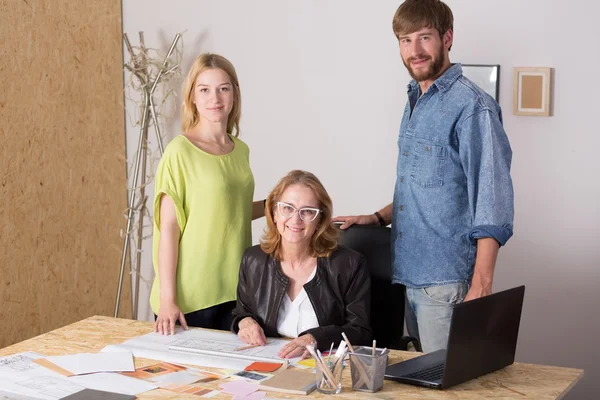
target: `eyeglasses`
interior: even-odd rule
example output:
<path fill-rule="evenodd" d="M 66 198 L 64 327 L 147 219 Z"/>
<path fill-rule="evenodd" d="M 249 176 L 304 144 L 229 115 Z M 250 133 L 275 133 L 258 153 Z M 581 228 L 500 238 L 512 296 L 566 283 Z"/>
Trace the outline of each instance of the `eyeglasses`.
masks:
<path fill-rule="evenodd" d="M 320 209 L 314 208 L 306 207 L 298 209 L 291 205 L 283 202 L 277 202 L 277 209 L 280 216 L 287 219 L 291 218 L 298 212 L 301 220 L 305 222 L 313 222 L 321 211 Z"/>

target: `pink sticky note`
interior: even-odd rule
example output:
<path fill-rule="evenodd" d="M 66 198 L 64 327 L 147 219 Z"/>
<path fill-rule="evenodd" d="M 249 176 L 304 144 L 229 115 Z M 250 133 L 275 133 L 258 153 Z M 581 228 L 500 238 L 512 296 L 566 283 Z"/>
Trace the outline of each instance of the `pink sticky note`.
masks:
<path fill-rule="evenodd" d="M 266 392 L 258 391 L 257 391 L 245 396 L 235 396 L 231 399 L 234 400 L 261 400 L 266 396 Z"/>
<path fill-rule="evenodd" d="M 219 384 L 223 392 L 233 395 L 235 397 L 245 397 L 258 390 L 258 385 L 250 383 L 244 380 L 235 380 L 227 383 Z"/>

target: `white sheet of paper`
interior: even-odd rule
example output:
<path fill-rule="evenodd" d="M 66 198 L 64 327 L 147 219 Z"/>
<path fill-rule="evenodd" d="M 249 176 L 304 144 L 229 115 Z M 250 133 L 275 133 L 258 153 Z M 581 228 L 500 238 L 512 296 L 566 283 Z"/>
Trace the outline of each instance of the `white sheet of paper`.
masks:
<path fill-rule="evenodd" d="M 219 332 L 197 329 L 184 330 L 178 326 L 175 335 L 163 335 L 153 332 L 130 339 L 119 345 L 110 345 L 104 348 L 101 352 L 109 352 L 129 350 L 137 357 L 148 358 L 172 363 L 187 364 L 209 367 L 242 370 L 254 361 L 238 359 L 223 356 L 216 356 L 185 351 L 170 350 L 169 346 L 185 343 L 202 346 L 198 343 L 210 342 L 225 350 L 240 347 L 246 345 L 236 335 L 230 332 Z M 270 339 L 272 343 L 268 345 L 243 351 L 241 353 L 276 359 L 278 351 L 289 341 L 281 339 Z M 295 358 L 289 362 L 295 362 Z"/>
<path fill-rule="evenodd" d="M 0 388 L 5 392 L 29 396 L 45 400 L 57 400 L 82 390 L 86 388 L 133 395 L 157 388 L 157 386 L 145 381 L 128 377 L 115 373 L 102 373 L 70 377 L 66 377 L 39 365 L 32 361 L 38 358 L 46 358 L 46 356 L 31 352 L 24 352 L 0 358 Z"/>
<path fill-rule="evenodd" d="M 101 372 L 131 372 L 135 371 L 133 356 L 131 351 L 126 352 L 104 353 L 83 353 L 60 356 L 54 356 L 46 357 L 47 360 L 64 369 L 76 375 L 80 375 L 85 374 Z"/>
<path fill-rule="evenodd" d="M 252 363 L 250 361 L 226 358 L 226 357 L 207 356 L 194 353 L 173 352 L 168 350 L 168 346 L 157 346 L 157 349 L 147 348 L 143 344 L 139 347 L 124 343 L 119 345 L 108 345 L 100 351 L 105 352 L 120 352 L 124 350 L 131 350 L 135 357 L 145 358 L 178 364 L 186 364 L 207 367 L 242 370 Z"/>
<path fill-rule="evenodd" d="M 167 386 L 173 384 L 184 385 L 188 385 L 196 382 L 202 378 L 202 377 L 191 373 L 187 371 L 179 371 L 164 375 L 161 375 L 151 379 L 151 381 L 161 387 Z"/>
<path fill-rule="evenodd" d="M 73 382 L 68 382 L 65 377 L 55 372 L 41 366 L 32 361 L 38 358 L 43 358 L 44 356 L 40 354 L 31 352 L 23 352 L 0 358 L 0 388 L 5 392 L 47 400 L 54 400 L 62 398 L 74 393 L 81 391 L 84 387 L 78 385 Z"/>
<path fill-rule="evenodd" d="M 0 390 L 0 400 L 38 400 L 41 398 L 37 397 L 29 396 L 6 392 L 7 391 Z M 2 387 L 3 382 L 4 381 L 0 380 L 0 387 Z"/>
<path fill-rule="evenodd" d="M 122 375 L 115 373 L 96 373 L 86 375 L 72 376 L 65 379 L 71 382 L 89 389 L 101 390 L 111 392 L 129 395 L 135 395 L 158 388 L 157 386 L 151 382 Z"/>

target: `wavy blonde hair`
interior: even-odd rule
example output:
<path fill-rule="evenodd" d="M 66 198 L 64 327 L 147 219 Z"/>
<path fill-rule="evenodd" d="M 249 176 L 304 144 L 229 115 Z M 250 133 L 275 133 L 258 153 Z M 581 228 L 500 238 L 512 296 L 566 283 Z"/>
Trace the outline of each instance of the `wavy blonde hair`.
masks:
<path fill-rule="evenodd" d="M 293 170 L 280 180 L 268 196 L 266 200 L 266 215 L 267 224 L 264 234 L 261 239 L 261 248 L 267 253 L 272 255 L 275 259 L 280 260 L 282 255 L 281 246 L 281 235 L 278 230 L 274 218 L 274 214 L 277 209 L 277 202 L 280 201 L 283 194 L 287 188 L 293 185 L 303 185 L 313 190 L 319 202 L 319 208 L 321 212 L 317 218 L 318 224 L 317 228 L 310 241 L 310 253 L 311 257 L 329 257 L 338 245 L 338 231 L 332 226 L 331 221 L 333 213 L 333 207 L 331 198 L 318 178 L 312 173 L 300 170 Z"/>
<path fill-rule="evenodd" d="M 227 133 L 231 134 L 238 138 L 240 132 L 239 125 L 241 114 L 241 96 L 238 78 L 235 69 L 230 61 L 220 55 L 211 53 L 204 53 L 195 59 L 189 71 L 183 86 L 183 100 L 181 113 L 182 127 L 182 131 L 186 132 L 198 125 L 200 121 L 197 109 L 193 102 L 195 82 L 200 74 L 209 69 L 220 69 L 226 73 L 229 77 L 233 88 L 233 104 L 232 109 L 228 117 L 227 129 Z"/>

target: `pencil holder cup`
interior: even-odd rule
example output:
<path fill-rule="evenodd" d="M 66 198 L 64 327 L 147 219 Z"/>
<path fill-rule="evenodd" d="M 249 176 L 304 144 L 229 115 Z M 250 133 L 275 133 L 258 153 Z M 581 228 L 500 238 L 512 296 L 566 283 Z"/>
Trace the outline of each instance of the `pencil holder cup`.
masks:
<path fill-rule="evenodd" d="M 379 391 L 383 386 L 384 376 L 388 361 L 389 350 L 376 349 L 373 357 L 373 347 L 358 346 L 354 347 L 355 352 L 350 352 L 350 361 L 352 385 L 352 389 L 356 391 L 373 392 Z"/>
<path fill-rule="evenodd" d="M 316 388 L 318 392 L 325 394 L 337 394 L 341 392 L 342 386 L 342 365 L 339 365 L 335 368 L 333 364 L 329 366 L 325 366 L 325 370 L 322 369 L 321 366 L 317 366 L 316 371 Z"/>

